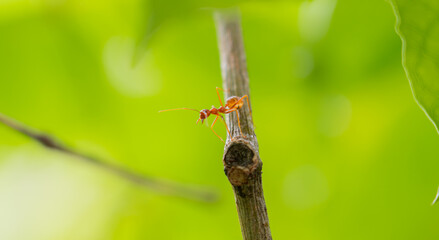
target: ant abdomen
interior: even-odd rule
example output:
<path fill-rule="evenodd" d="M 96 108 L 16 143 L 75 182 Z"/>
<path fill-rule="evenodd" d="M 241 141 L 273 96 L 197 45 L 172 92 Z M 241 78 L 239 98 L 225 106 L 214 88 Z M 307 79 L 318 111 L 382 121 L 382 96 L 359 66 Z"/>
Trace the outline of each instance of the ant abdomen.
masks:
<path fill-rule="evenodd" d="M 231 96 L 233 97 L 229 97 L 226 101 L 226 105 L 224 105 L 230 109 L 239 109 L 243 106 L 244 102 L 239 100 L 241 99 L 240 98 L 235 96 Z"/>

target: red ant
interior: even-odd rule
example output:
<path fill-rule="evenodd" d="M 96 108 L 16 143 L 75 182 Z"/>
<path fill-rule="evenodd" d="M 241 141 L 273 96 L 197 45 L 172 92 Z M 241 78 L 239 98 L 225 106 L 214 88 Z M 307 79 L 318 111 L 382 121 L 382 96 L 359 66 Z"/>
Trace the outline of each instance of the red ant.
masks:
<path fill-rule="evenodd" d="M 237 115 L 238 124 L 241 136 L 245 137 L 242 132 L 240 124 L 239 114 L 238 110 L 242 108 L 244 104 L 244 98 L 246 98 L 249 109 L 251 115 L 251 111 L 249 103 L 248 97 L 249 96 L 245 95 L 241 97 L 234 96 L 230 97 L 226 100 L 226 104 L 224 106 L 222 101 L 218 90 L 223 90 L 216 86 L 216 90 L 221 106 L 222 107 L 216 108 L 213 105 L 211 109 L 204 109 L 200 111 L 195 109 L 187 108 L 183 108 L 164 110 L 158 112 L 163 112 L 177 110 L 190 110 L 194 111 L 199 112 L 200 115 L 196 123 L 200 121 L 203 123 L 205 119 L 211 115 L 217 115 L 211 126 L 211 129 L 218 138 L 223 142 L 225 141 L 213 130 L 214 125 L 220 117 L 226 127 L 228 134 L 230 135 L 229 128 L 225 122 L 224 117 L 220 114 L 228 114 L 236 111 Z"/>

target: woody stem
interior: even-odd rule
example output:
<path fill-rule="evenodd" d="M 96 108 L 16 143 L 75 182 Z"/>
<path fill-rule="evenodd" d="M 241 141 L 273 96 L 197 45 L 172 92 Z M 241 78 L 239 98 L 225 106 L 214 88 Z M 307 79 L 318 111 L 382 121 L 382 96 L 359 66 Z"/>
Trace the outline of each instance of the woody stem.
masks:
<path fill-rule="evenodd" d="M 262 162 L 259 156 L 259 151 L 257 139 L 254 130 L 253 121 L 251 117 L 251 106 L 249 101 L 248 106 L 244 105 L 239 111 L 240 119 L 238 123 L 237 113 L 230 113 L 226 117 L 230 130 L 225 148 L 223 160 L 227 177 L 232 186 L 234 191 L 237 209 L 240 222 L 243 239 L 248 240 L 268 240 L 272 239 L 262 186 L 261 174 Z M 249 81 L 247 71 L 246 61 L 241 28 L 240 16 L 238 10 L 235 9 L 231 10 L 219 10 L 215 12 L 215 16 L 223 82 L 223 88 L 228 90 L 225 97 L 236 96 L 250 96 L 249 89 Z M 240 128 L 246 137 L 242 139 Z"/>

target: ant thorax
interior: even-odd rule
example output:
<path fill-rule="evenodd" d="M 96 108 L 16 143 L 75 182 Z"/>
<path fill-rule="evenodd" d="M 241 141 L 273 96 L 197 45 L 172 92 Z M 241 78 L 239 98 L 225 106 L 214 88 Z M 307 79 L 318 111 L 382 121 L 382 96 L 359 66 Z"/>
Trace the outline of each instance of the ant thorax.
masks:
<path fill-rule="evenodd" d="M 216 115 L 218 113 L 218 109 L 213 106 L 212 106 L 210 110 L 207 110 L 211 113 L 209 114 L 212 114 Z"/>

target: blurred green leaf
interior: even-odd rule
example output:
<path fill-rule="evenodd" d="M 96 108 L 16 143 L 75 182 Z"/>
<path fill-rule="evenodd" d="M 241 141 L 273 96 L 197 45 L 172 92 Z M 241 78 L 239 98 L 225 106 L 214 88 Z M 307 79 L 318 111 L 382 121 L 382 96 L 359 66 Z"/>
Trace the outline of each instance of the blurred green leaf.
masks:
<path fill-rule="evenodd" d="M 432 203 L 432 205 L 436 203 L 438 201 L 439 197 L 439 188 L 436 195 L 436 196 Z"/>
<path fill-rule="evenodd" d="M 213 240 L 242 238 L 231 188 L 222 170 L 223 145 L 208 128 L 196 124 L 196 112 L 157 114 L 157 110 L 181 107 L 204 108 L 219 104 L 214 88 L 222 83 L 214 23 L 209 6 L 197 7 L 189 13 L 177 14 L 177 9 L 168 9 L 175 14 L 166 19 L 153 36 L 149 50 L 134 69 L 127 64 L 133 57 L 134 45 L 145 33 L 152 12 L 150 0 L 108 1 L 15 0 L 0 2 L 0 110 L 36 128 L 68 140 L 67 145 L 137 172 L 182 182 L 213 186 L 221 190 L 222 199 L 215 205 L 198 204 L 146 192 L 114 177 L 39 148 L 20 135 L 0 126 L 0 240 L 47 240 L 206 239 Z M 288 0 L 264 1 L 235 4 L 241 8 L 245 48 L 247 56 L 255 124 L 264 164 L 264 188 L 273 234 L 280 239 L 359 239 L 439 239 L 437 220 L 439 209 L 429 205 L 437 186 L 439 139 L 411 97 L 401 66 L 400 40 L 393 30 L 395 19 L 388 3 L 382 0 L 360 1 L 337 1 L 334 9 L 328 7 L 333 0 L 292 1 Z M 226 136 L 226 128 L 218 125 L 218 135 Z M 422 159 L 421 165 L 413 159 Z"/>
<path fill-rule="evenodd" d="M 148 48 L 150 41 L 154 34 L 165 21 L 172 19 L 181 19 L 198 11 L 210 11 L 214 9 L 229 8 L 239 6 L 239 4 L 253 2 L 266 2 L 270 3 L 277 2 L 290 2 L 287 0 L 224 0 L 220 1 L 214 0 L 151 0 L 147 2 L 149 14 L 146 14 L 147 18 L 145 20 L 147 23 L 143 33 L 139 40 L 137 49 L 134 56 L 134 65 L 142 57 L 144 53 Z"/>
<path fill-rule="evenodd" d="M 425 112 L 437 129 L 439 121 L 439 26 L 439 1 L 435 0 L 420 0 L 416 1 L 402 0 L 391 0 L 397 20 L 397 32 L 401 38 L 403 43 L 403 48 L 402 52 L 403 58 L 403 65 L 411 85 L 413 94 L 418 104 Z"/>

